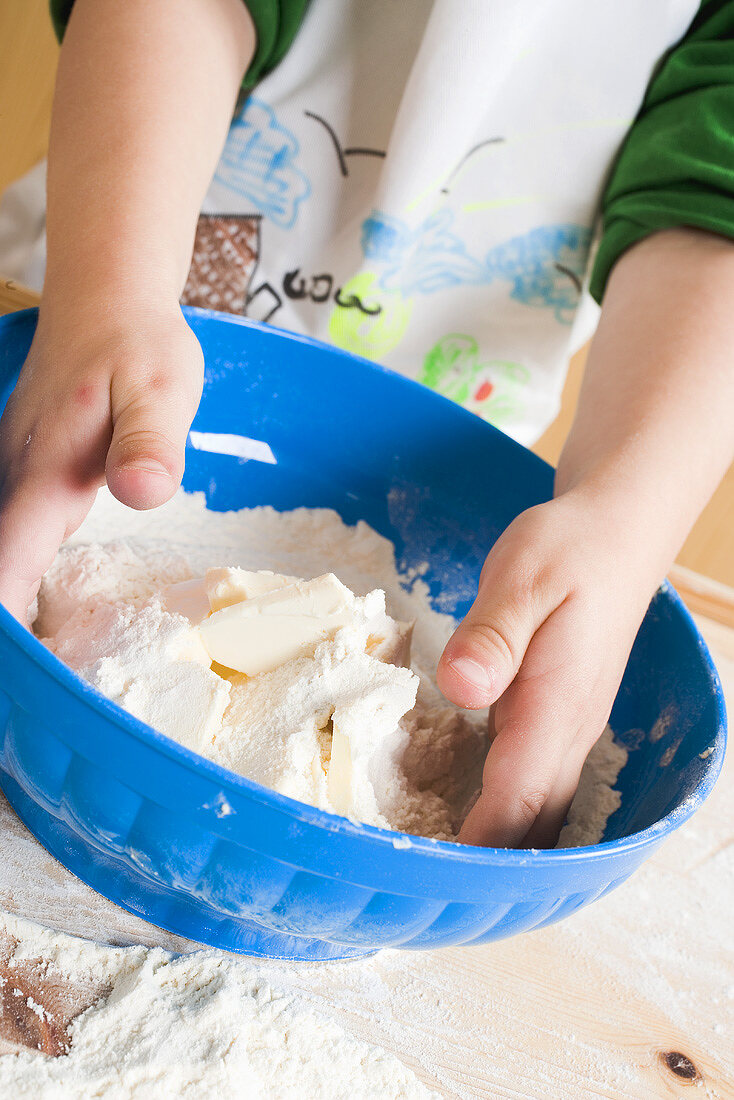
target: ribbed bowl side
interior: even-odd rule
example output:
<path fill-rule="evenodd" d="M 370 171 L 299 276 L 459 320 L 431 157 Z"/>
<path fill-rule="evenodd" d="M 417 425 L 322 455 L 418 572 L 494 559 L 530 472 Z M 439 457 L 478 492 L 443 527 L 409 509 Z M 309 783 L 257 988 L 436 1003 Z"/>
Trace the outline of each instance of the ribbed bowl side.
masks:
<path fill-rule="evenodd" d="M 39 838 L 84 878 L 107 896 L 164 927 L 219 945 L 257 953 L 269 941 L 271 953 L 318 958 L 316 943 L 333 956 L 398 946 L 414 949 L 486 942 L 557 921 L 628 878 L 632 865 L 613 884 L 602 866 L 594 866 L 586 891 L 565 892 L 566 874 L 555 875 L 552 886 L 524 901 L 487 867 L 487 903 L 471 904 L 433 896 L 429 883 L 423 897 L 408 896 L 353 883 L 257 851 L 261 836 L 226 840 L 186 814 L 178 813 L 131 788 L 117 776 L 133 777 L 110 753 L 108 768 L 73 751 L 51 730 L 5 694 L 0 694 L 0 765 L 6 775 L 3 784 L 10 799 Z M 159 772 L 162 787 L 176 781 L 175 770 Z M 338 843 L 325 834 L 323 845 Z M 620 869 L 609 861 L 609 874 Z"/>
<path fill-rule="evenodd" d="M 35 820 L 45 815 L 47 835 L 64 836 L 67 852 L 72 838 L 77 852 L 87 851 L 86 863 L 104 865 L 117 885 L 113 896 L 132 909 L 142 909 L 150 920 L 176 929 L 176 904 L 184 898 L 197 909 L 202 930 L 224 920 L 256 922 L 266 931 L 302 939 L 337 939 L 347 947 L 371 950 L 405 940 L 411 933 L 429 925 L 445 903 L 427 899 L 395 896 L 310 872 L 231 843 L 143 797 L 103 769 L 69 750 L 55 734 L 3 695 L 0 707 L 5 716 L 0 744 L 0 766 L 11 782 L 4 785 L 12 802 L 20 791 L 35 808 Z"/>

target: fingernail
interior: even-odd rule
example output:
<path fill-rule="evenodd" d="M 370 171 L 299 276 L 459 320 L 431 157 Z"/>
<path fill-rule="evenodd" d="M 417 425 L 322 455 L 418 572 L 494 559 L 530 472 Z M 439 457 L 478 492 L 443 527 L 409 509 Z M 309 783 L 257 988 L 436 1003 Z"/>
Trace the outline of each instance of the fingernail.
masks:
<path fill-rule="evenodd" d="M 463 656 L 449 662 L 452 669 L 466 684 L 476 692 L 488 697 L 487 702 L 492 692 L 494 682 L 492 674 L 488 668 L 471 658 Z"/>
<path fill-rule="evenodd" d="M 125 463 L 118 467 L 121 472 L 130 471 L 160 475 L 164 475 L 170 478 L 171 476 L 170 470 L 161 462 L 153 458 L 147 458 L 140 460 L 133 460 Z"/>

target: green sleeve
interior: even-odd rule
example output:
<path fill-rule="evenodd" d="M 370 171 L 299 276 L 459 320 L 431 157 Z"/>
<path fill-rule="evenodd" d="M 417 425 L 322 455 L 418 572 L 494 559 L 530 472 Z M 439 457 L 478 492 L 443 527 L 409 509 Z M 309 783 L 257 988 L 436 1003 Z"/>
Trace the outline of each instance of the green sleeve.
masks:
<path fill-rule="evenodd" d="M 652 78 L 639 113 L 628 134 L 614 166 L 602 200 L 603 231 L 591 277 L 590 292 L 600 302 L 612 267 L 627 248 L 657 230 L 684 226 L 700 228 L 734 239 L 734 0 L 703 0 L 696 18 L 682 40 L 666 54 Z"/>
<path fill-rule="evenodd" d="M 264 76 L 278 65 L 288 51 L 302 23 L 309 0 L 245 0 L 256 30 L 257 42 L 256 51 L 250 66 L 243 80 L 243 88 L 250 91 Z"/>
<path fill-rule="evenodd" d="M 257 46 L 252 62 L 243 80 L 243 88 L 249 90 L 281 61 L 290 47 L 302 23 L 309 0 L 245 0 L 256 30 Z M 61 41 L 75 0 L 50 0 L 50 14 L 57 38 Z"/>

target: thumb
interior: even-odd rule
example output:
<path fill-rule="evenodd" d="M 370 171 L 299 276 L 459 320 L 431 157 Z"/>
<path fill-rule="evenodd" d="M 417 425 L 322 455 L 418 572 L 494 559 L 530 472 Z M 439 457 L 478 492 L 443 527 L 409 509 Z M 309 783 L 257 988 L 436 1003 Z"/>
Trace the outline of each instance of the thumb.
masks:
<path fill-rule="evenodd" d="M 495 559 L 494 550 L 488 558 L 484 568 L 477 597 L 468 613 L 447 644 L 438 665 L 437 683 L 445 698 L 459 706 L 471 709 L 482 709 L 496 702 L 515 678 L 536 629 L 552 608 L 546 608 L 541 615 L 537 599 L 527 581 L 518 578 L 517 570 L 507 566 L 506 555 L 499 553 Z"/>
<path fill-rule="evenodd" d="M 113 434 L 106 461 L 106 476 L 108 485 L 114 496 L 124 504 L 142 510 L 157 507 L 169 499 L 179 486 L 184 470 L 184 451 L 187 434 L 197 406 L 201 388 L 171 379 L 149 383 L 116 411 L 113 403 Z"/>

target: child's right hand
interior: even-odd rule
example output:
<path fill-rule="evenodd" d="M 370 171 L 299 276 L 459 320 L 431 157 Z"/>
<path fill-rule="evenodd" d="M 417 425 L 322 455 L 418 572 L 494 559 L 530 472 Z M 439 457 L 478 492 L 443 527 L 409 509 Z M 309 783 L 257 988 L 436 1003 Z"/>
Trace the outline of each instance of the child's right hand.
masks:
<path fill-rule="evenodd" d="M 104 480 L 118 500 L 136 509 L 148 509 L 164 503 L 174 494 L 183 473 L 185 439 L 202 391 L 203 354 L 176 303 L 158 310 L 144 306 L 125 313 L 124 320 L 110 310 L 75 314 L 72 323 L 49 318 L 42 307 L 38 328 L 28 357 L 0 422 L 0 601 L 24 623 L 42 577 L 63 541 L 81 524 Z"/>

